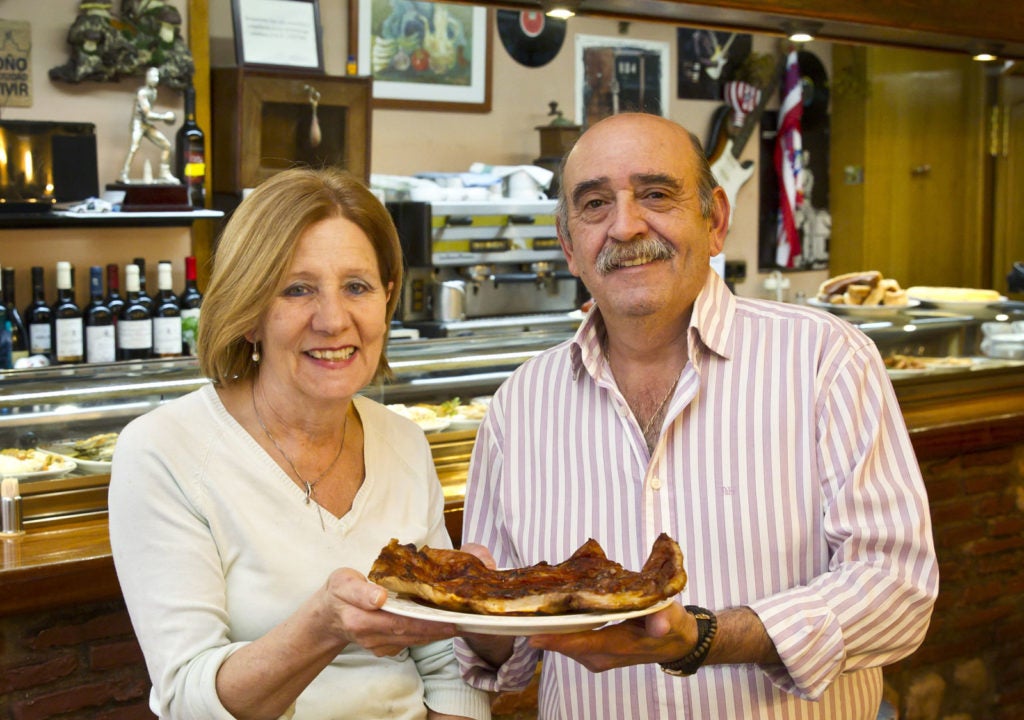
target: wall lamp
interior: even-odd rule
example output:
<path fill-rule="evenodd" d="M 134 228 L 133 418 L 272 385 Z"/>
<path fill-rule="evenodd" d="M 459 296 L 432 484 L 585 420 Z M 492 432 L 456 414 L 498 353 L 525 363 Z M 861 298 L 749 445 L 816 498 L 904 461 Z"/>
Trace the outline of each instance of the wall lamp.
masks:
<path fill-rule="evenodd" d="M 813 21 L 785 21 L 782 25 L 783 30 L 791 42 L 798 43 L 805 43 L 813 40 L 822 27 L 822 23 Z"/>
<path fill-rule="evenodd" d="M 998 53 L 1002 50 L 1002 45 L 998 44 L 994 44 L 987 47 L 976 50 L 972 55 L 972 60 L 980 62 L 991 62 L 998 59 Z"/>
<path fill-rule="evenodd" d="M 559 19 L 566 20 L 574 16 L 578 10 L 582 0 L 541 0 L 541 6 L 542 10 L 547 16 Z"/>

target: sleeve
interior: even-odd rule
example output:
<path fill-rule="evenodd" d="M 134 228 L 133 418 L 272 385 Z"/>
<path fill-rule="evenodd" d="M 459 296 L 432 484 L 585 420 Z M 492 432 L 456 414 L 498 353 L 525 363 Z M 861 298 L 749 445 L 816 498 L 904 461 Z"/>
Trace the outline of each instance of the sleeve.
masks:
<path fill-rule="evenodd" d="M 481 544 L 489 549 L 499 567 L 513 567 L 521 564 L 503 520 L 501 505 L 500 486 L 504 467 L 500 428 L 501 409 L 499 398 L 495 396 L 490 409 L 479 429 L 471 457 L 464 507 L 463 541 Z M 534 675 L 542 651 L 528 647 L 526 638 L 515 638 L 513 654 L 500 668 L 495 668 L 475 654 L 463 639 L 455 638 L 455 651 L 463 676 L 469 684 L 480 689 L 494 692 L 517 691 L 526 687 Z"/>
<path fill-rule="evenodd" d="M 830 551 L 829 570 L 807 583 L 749 605 L 760 616 L 784 664 L 762 668 L 776 686 L 813 701 L 842 673 L 891 664 L 911 654 L 924 639 L 938 590 L 938 574 L 927 497 L 919 467 L 894 392 L 877 349 L 869 343 L 836 355 L 824 373 L 823 394 L 817 403 L 817 465 L 822 488 L 824 532 Z"/>
<path fill-rule="evenodd" d="M 204 717 L 210 720 L 231 720 L 231 716 L 221 704 L 215 686 L 216 674 L 223 661 L 242 645 L 229 642 L 225 598 L 225 583 L 218 554 L 205 519 L 178 479 L 186 476 L 190 453 L 167 451 L 166 443 L 177 431 L 165 425 L 157 430 L 146 416 L 128 425 L 120 434 L 113 462 L 109 492 L 109 522 L 111 546 L 119 583 L 152 680 L 151 711 L 169 720 Z"/>
<path fill-rule="evenodd" d="M 487 694 L 466 684 L 461 676 L 453 651 L 452 641 L 448 640 L 410 648 L 410 655 L 415 663 L 424 686 L 424 700 L 427 706 L 436 712 L 485 720 L 490 719 L 490 700 Z M 444 495 L 434 464 L 429 445 L 424 439 L 423 445 L 424 457 L 423 464 L 425 481 L 428 488 L 430 524 L 425 542 L 432 547 L 451 548 L 452 543 L 444 522 Z"/>

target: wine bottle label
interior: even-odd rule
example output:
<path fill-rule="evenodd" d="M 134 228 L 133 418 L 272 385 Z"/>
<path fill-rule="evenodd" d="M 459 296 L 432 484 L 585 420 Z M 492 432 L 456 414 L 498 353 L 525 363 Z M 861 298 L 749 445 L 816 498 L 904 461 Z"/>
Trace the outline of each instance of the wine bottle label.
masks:
<path fill-rule="evenodd" d="M 149 319 L 137 320 L 120 319 L 117 326 L 117 340 L 119 348 L 127 350 L 148 349 L 152 347 L 153 341 L 153 330 L 152 323 Z"/>
<path fill-rule="evenodd" d="M 113 324 L 105 326 L 87 326 L 85 329 L 86 361 L 91 363 L 106 362 L 112 362 L 116 360 L 115 331 Z"/>
<path fill-rule="evenodd" d="M 191 178 L 204 177 L 206 172 L 205 164 L 201 161 L 190 161 L 185 166 L 184 172 L 185 176 Z"/>
<path fill-rule="evenodd" d="M 197 355 L 197 348 L 198 325 L 200 314 L 200 308 L 184 308 L 180 310 L 182 329 L 182 337 L 183 351 L 189 355 Z"/>
<path fill-rule="evenodd" d="M 29 333 L 30 353 L 33 355 L 48 355 L 52 350 L 52 335 L 51 326 L 47 323 L 41 323 L 39 324 L 30 324 L 28 329 Z"/>
<path fill-rule="evenodd" d="M 180 317 L 155 317 L 153 321 L 153 351 L 155 355 L 165 356 L 170 355 L 180 355 L 182 351 L 182 325 Z"/>
<path fill-rule="evenodd" d="M 81 318 L 57 318 L 55 323 L 56 333 L 56 357 L 58 361 L 63 361 L 76 359 L 80 360 L 84 354 L 83 327 Z"/>

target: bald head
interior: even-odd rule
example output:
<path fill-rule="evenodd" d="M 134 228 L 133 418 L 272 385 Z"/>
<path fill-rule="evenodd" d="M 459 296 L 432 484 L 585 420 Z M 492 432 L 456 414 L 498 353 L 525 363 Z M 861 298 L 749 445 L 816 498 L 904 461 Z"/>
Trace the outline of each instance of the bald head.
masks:
<path fill-rule="evenodd" d="M 594 173 L 591 168 L 605 166 L 612 167 L 625 160 L 645 157 L 655 159 L 674 158 L 686 168 L 685 177 L 695 182 L 702 214 L 709 219 L 715 210 L 713 193 L 718 184 L 712 172 L 700 141 L 694 134 L 674 121 L 655 115 L 643 113 L 622 113 L 605 118 L 588 128 L 563 160 L 560 173 L 561 179 L 556 217 L 559 229 L 566 239 L 570 239 L 568 223 L 570 209 L 574 207 L 573 196 L 578 190 L 579 183 L 586 181 L 580 174 L 585 172 Z"/>

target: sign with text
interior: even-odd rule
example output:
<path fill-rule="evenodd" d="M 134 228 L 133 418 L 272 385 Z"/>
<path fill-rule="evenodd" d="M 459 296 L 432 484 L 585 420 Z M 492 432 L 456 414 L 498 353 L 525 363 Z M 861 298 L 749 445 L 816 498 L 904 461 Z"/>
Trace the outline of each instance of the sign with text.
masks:
<path fill-rule="evenodd" d="M 0 19 L 0 107 L 32 107 L 31 59 L 31 40 L 30 23 L 26 21 Z"/>

